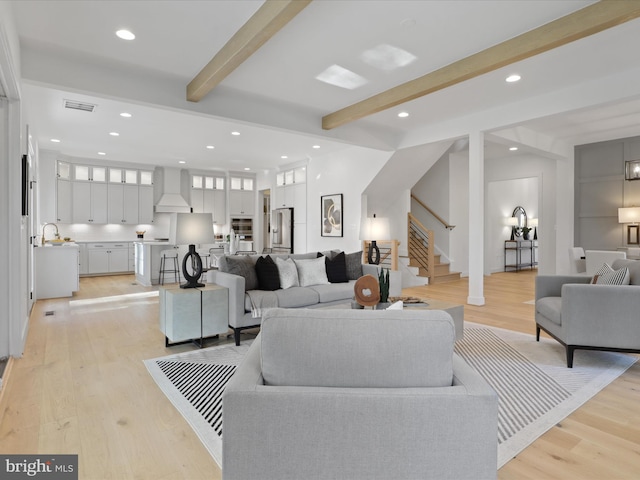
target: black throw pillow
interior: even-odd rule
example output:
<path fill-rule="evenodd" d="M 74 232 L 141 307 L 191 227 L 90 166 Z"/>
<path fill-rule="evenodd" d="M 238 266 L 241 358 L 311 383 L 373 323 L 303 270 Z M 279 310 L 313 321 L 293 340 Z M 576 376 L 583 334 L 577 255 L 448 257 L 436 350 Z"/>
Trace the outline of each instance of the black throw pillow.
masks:
<path fill-rule="evenodd" d="M 345 252 L 340 252 L 331 259 L 329 257 L 325 257 L 325 265 L 327 276 L 330 283 L 344 283 L 349 281 L 347 274 Z"/>
<path fill-rule="evenodd" d="M 273 291 L 281 288 L 278 267 L 271 257 L 268 255 L 265 257 L 259 257 L 256 262 L 255 268 L 258 279 L 258 287 L 260 290 Z"/>

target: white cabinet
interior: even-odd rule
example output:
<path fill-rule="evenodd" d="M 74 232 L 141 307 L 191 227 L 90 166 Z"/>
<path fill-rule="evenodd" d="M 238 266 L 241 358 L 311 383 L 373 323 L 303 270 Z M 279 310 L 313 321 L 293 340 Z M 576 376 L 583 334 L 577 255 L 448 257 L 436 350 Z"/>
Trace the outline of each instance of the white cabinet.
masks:
<path fill-rule="evenodd" d="M 256 199 L 254 187 L 254 179 L 249 177 L 230 176 L 229 208 L 231 216 L 253 216 L 255 213 L 255 205 Z"/>
<path fill-rule="evenodd" d="M 73 165 L 73 180 L 78 181 L 85 181 L 101 183 L 105 183 L 107 180 L 107 167 L 97 166 L 93 166 L 81 165 L 75 164 L 77 165 Z"/>
<path fill-rule="evenodd" d="M 306 223 L 306 218 L 307 204 L 306 195 L 307 191 L 306 186 L 306 171 L 305 167 L 299 167 L 277 173 L 275 195 L 272 208 L 294 208 L 294 223 Z"/>
<path fill-rule="evenodd" d="M 72 223 L 72 186 L 70 181 L 58 177 L 56 184 L 56 211 L 57 223 Z"/>
<path fill-rule="evenodd" d="M 97 274 L 110 273 L 127 272 L 131 271 L 129 264 L 129 243 L 104 242 L 106 243 L 91 243 L 87 244 L 88 269 L 88 274 Z"/>
<path fill-rule="evenodd" d="M 135 185 L 121 183 L 119 184 L 108 184 L 108 223 L 133 224 L 138 224 L 139 208 L 139 187 Z"/>
<path fill-rule="evenodd" d="M 192 175 L 191 196 L 191 206 L 194 213 L 211 213 L 212 215 L 214 224 L 226 224 L 226 203 L 225 180 L 223 177 L 219 177 L 202 175 Z"/>
<path fill-rule="evenodd" d="M 153 223 L 154 217 L 154 206 L 153 208 L 154 197 L 153 186 L 140 185 L 138 189 L 138 224 L 149 224 Z"/>
<path fill-rule="evenodd" d="M 79 275 L 87 275 L 89 272 L 88 265 L 87 244 L 79 244 Z"/>
<path fill-rule="evenodd" d="M 104 183 L 82 182 L 72 182 L 72 217 L 73 223 L 90 223 L 103 224 L 107 223 L 107 206 L 108 200 L 107 185 Z"/>

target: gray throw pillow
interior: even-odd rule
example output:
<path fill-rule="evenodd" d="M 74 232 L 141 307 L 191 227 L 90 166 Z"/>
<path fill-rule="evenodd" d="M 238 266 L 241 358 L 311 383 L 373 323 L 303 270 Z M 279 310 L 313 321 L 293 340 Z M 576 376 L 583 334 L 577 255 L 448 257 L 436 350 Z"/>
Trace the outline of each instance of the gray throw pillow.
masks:
<path fill-rule="evenodd" d="M 276 258 L 275 262 L 278 268 L 279 275 L 280 279 L 280 284 L 282 289 L 299 286 L 299 282 L 297 270 L 296 265 L 291 258 L 284 260 L 280 258 Z"/>
<path fill-rule="evenodd" d="M 220 271 L 241 276 L 245 278 L 245 290 L 254 290 L 259 288 L 258 279 L 252 259 L 246 256 L 222 256 L 218 261 L 218 267 Z"/>
<path fill-rule="evenodd" d="M 347 278 L 350 280 L 356 280 L 363 275 L 362 268 L 362 251 L 345 254 L 345 259 Z"/>
<path fill-rule="evenodd" d="M 300 286 L 305 286 L 327 284 L 329 283 L 326 272 L 325 263 L 325 257 L 320 257 L 315 259 L 310 259 L 294 260 L 297 269 Z"/>

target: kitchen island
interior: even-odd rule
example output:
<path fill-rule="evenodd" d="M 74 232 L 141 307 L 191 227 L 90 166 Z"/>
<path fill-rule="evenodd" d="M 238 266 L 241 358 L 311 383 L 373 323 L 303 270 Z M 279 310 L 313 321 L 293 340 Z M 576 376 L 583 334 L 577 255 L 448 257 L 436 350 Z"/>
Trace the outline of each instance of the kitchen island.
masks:
<path fill-rule="evenodd" d="M 66 297 L 71 297 L 75 291 L 79 291 L 79 246 L 73 243 L 63 243 L 65 244 L 54 246 L 49 244 L 44 246 L 38 246 L 34 249 L 35 261 L 35 293 L 36 299 L 40 299 Z"/>
<path fill-rule="evenodd" d="M 165 250 L 174 248 L 174 245 L 167 241 L 141 241 L 139 242 L 134 242 L 134 255 L 136 280 L 140 285 L 147 286 L 155 285 L 159 283 L 160 253 Z"/>

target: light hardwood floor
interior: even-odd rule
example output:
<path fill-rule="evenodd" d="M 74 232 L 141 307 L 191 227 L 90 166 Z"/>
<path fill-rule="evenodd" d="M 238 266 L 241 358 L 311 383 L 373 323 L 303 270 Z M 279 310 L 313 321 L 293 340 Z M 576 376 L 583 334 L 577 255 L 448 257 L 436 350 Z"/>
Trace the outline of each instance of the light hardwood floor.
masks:
<path fill-rule="evenodd" d="M 78 453 L 81 479 L 220 479 L 220 471 L 189 426 L 159 390 L 147 372 L 142 360 L 193 349 L 191 345 L 164 348 L 164 338 L 158 328 L 157 289 L 137 286 L 132 276 L 82 278 L 80 291 L 73 298 L 38 301 L 32 313 L 30 329 L 24 357 L 14 362 L 0 407 L 0 453 Z M 637 479 L 640 471 L 640 366 L 635 365 L 569 417 L 545 434 L 498 472 L 499 479 Z M 533 306 L 524 302 L 534 299 L 534 272 L 497 273 L 485 279 L 485 306 L 479 307 L 465 305 L 465 320 L 534 334 Z M 432 297 L 465 304 L 469 283 L 464 279 L 451 283 L 407 289 L 404 294 Z M 209 340 L 208 345 L 227 343 L 229 339 Z"/>

